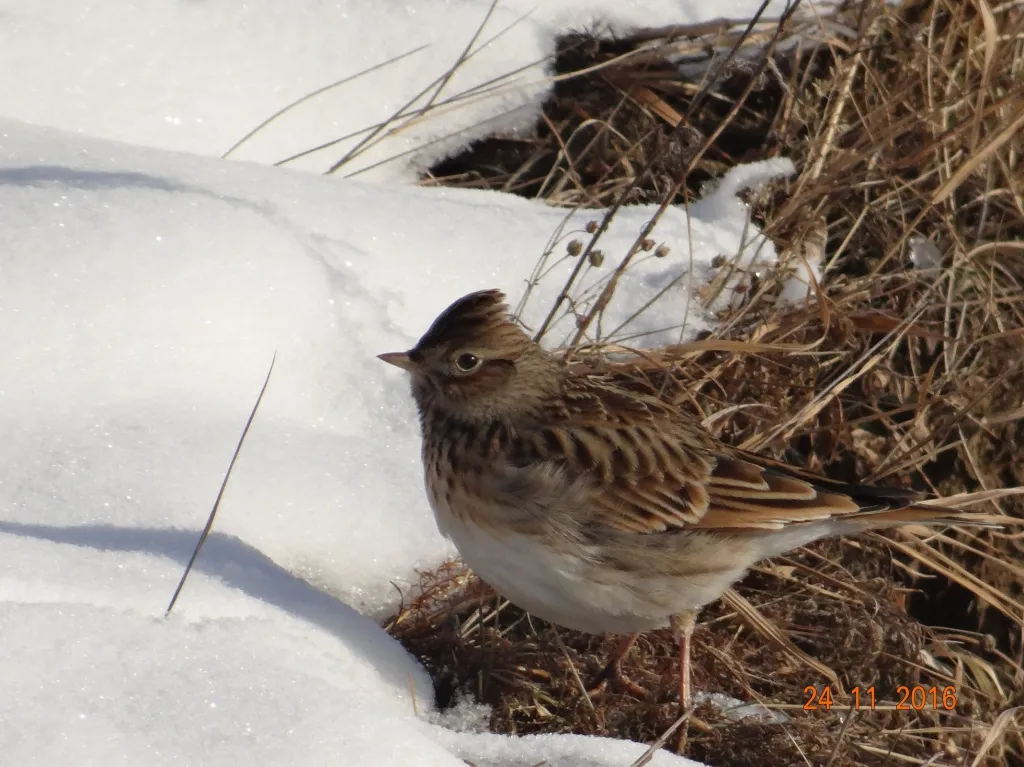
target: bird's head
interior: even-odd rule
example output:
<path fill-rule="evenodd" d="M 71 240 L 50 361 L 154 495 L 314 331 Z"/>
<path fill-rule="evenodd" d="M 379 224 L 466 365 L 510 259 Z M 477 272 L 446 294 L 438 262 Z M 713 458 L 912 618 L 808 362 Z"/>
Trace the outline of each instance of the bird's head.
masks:
<path fill-rule="evenodd" d="M 561 380 L 561 364 L 527 336 L 511 317 L 503 293 L 497 290 L 486 290 L 469 294 L 459 299 L 441 313 L 414 347 L 407 351 L 382 354 L 378 358 L 411 373 L 412 391 L 421 413 L 432 408 L 440 408 L 463 420 L 510 420 L 536 413 L 547 399 L 558 391 Z"/>

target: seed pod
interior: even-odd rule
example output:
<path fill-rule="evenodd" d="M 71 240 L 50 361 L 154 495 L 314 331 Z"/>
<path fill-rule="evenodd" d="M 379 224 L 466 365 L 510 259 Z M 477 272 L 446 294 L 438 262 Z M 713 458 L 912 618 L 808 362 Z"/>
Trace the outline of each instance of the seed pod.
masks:
<path fill-rule="evenodd" d="M 567 244 L 566 248 L 567 254 L 573 257 L 577 257 L 581 254 L 583 247 L 581 241 L 574 239 Z"/>
<path fill-rule="evenodd" d="M 590 252 L 589 257 L 589 261 L 591 265 L 595 267 L 599 267 L 603 264 L 604 260 L 604 255 L 602 251 L 598 249 L 595 249 Z"/>

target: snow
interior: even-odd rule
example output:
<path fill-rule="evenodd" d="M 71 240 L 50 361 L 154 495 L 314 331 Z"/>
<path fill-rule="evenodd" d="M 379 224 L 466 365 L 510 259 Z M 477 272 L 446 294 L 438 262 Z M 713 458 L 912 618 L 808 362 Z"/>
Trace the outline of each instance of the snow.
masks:
<path fill-rule="evenodd" d="M 0 208 L 4 214 L 0 291 L 0 422 L 7 437 L 0 497 L 2 629 L 8 654 L 0 753 L 18 755 L 15 764 L 56 764 L 82 750 L 110 763 L 181 761 L 201 753 L 205 764 L 228 763 L 241 748 L 271 765 L 282 748 L 299 762 L 321 762 L 358 742 L 379 749 L 381 729 L 405 720 L 411 743 L 388 741 L 383 763 L 446 763 L 445 751 L 416 744 L 431 737 L 412 715 L 408 679 L 420 697 L 417 710 L 430 710 L 429 681 L 421 669 L 360 613 L 379 619 L 396 606 L 396 589 L 454 552 L 438 535 L 423 496 L 415 421 L 404 380 L 373 355 L 410 345 L 442 307 L 469 290 L 498 285 L 518 299 L 524 280 L 567 213 L 496 193 L 393 188 L 120 145 L 11 122 L 0 123 Z M 644 298 L 676 282 L 643 317 L 642 326 L 703 328 L 705 319 L 685 297 L 689 274 L 738 244 L 739 221 L 699 219 L 671 209 L 652 235 L 672 246 L 668 257 L 639 259 L 607 312 L 616 325 Z M 228 489 L 214 532 L 170 622 L 160 619 L 275 351 L 278 358 L 270 386 Z M 654 208 L 629 208 L 617 217 L 602 245 L 609 254 L 624 252 Z M 537 323 L 575 261 L 565 257 L 540 283 L 525 306 L 526 321 Z M 527 745 L 466 738 L 457 753 L 478 748 L 480 763 L 514 764 Z M 194 708 L 217 702 L 217 715 L 196 727 Z M 540 741 L 545 752 L 582 749 L 576 741 Z M 324 718 L 339 709 L 350 712 L 342 730 Z M 584 279 L 585 288 L 610 271 L 610 261 Z M 687 230 L 693 233 L 694 253 L 686 254 Z M 629 744 L 601 745 L 621 755 Z M 551 338 L 568 333 L 566 318 Z M 63 739 L 48 738 L 64 722 Z"/>
<path fill-rule="evenodd" d="M 319 0 L 143 3 L 126 0 L 48 0 L 44 3 L 0 0 L 0 71 L 32 74 L 0 79 L 0 114 L 36 123 L 147 146 L 219 156 L 281 108 L 332 83 L 347 80 L 272 123 L 232 156 L 269 164 L 346 136 L 341 142 L 296 162 L 296 167 L 323 171 L 355 149 L 373 128 L 409 105 L 407 125 L 387 137 L 379 136 L 342 170 L 346 174 L 364 171 L 378 178 L 403 178 L 471 140 L 500 130 L 508 135 L 531 128 L 550 83 L 545 68 L 557 34 L 570 30 L 605 27 L 621 33 L 640 26 L 694 23 L 722 17 L 745 19 L 760 5 L 752 0 L 501 0 L 488 16 L 491 0 L 340 0 L 328 4 Z M 444 106 L 427 119 L 408 120 L 430 101 Z M 441 80 L 472 43 L 472 56 L 448 81 Z M 786 6 L 784 0 L 773 0 L 765 15 L 776 18 Z"/>
<path fill-rule="evenodd" d="M 936 272 L 940 270 L 943 258 L 940 250 L 932 241 L 919 235 L 913 235 L 908 240 L 908 246 L 910 261 L 917 268 L 924 272 Z"/>
<path fill-rule="evenodd" d="M 150 526 L 194 527 L 211 501 L 275 350 L 279 362 L 219 519 L 218 531 L 240 535 L 276 561 L 311 578 L 366 612 L 378 615 L 395 601 L 391 580 L 408 581 L 409 567 L 430 567 L 450 552 L 425 511 L 419 473 L 418 439 L 405 379 L 375 359 L 377 352 L 409 347 L 447 303 L 470 290 L 500 286 L 515 301 L 552 232 L 560 227 L 586 237 L 581 224 L 596 214 L 567 212 L 498 193 L 395 188 L 115 145 L 7 122 L 0 133 L 0 197 L 5 219 L 0 314 L 5 333 L 0 381 L 1 418 L 22 447 L 7 463 L 7 518 L 35 523 L 41 503 L 50 523 L 131 525 L 144 513 Z M 695 301 L 689 301 L 690 275 L 710 273 L 711 258 L 736 251 L 750 231 L 740 207 L 723 218 L 702 220 L 671 208 L 653 231 L 654 240 L 673 244 L 666 259 L 644 254 L 626 274 L 605 314 L 609 327 L 624 323 L 644 298 L 670 286 L 650 310 L 623 327 L 622 336 L 648 332 L 650 343 L 690 336 L 708 326 Z M 576 260 L 552 257 L 548 272 L 531 294 L 523 314 L 527 324 L 539 324 Z M 608 254 L 625 253 L 654 206 L 623 209 L 600 243 Z M 583 308 L 616 262 L 610 259 L 603 268 L 586 268 L 578 294 Z M 553 324 L 551 342 L 564 340 L 576 326 L 568 315 Z M 404 527 L 410 535 L 379 537 L 378 532 Z M 377 539 L 372 547 L 345 545 L 361 538 Z M 377 472 L 409 482 L 377 482 Z M 748 247 L 774 252 L 764 239 Z"/>
<path fill-rule="evenodd" d="M 784 712 L 772 709 L 760 703 L 746 703 L 723 693 L 699 691 L 693 696 L 694 704 L 698 706 L 704 703 L 710 703 L 715 707 L 729 720 L 739 722 L 746 720 L 751 720 L 774 724 L 782 724 L 791 720 Z"/>
<path fill-rule="evenodd" d="M 406 381 L 374 355 L 410 346 L 439 311 L 466 291 L 504 288 L 527 324 L 537 327 L 576 262 L 565 250 L 602 212 L 570 212 L 496 193 L 421 188 L 393 183 L 436 150 L 413 153 L 399 172 L 343 180 L 213 157 L 271 111 L 313 88 L 423 42 L 432 54 L 295 115 L 238 156 L 265 162 L 375 119 L 405 100 L 465 46 L 488 4 L 464 2 L 130 3 L 108 0 L 30 4 L 0 1 L 0 65 L 23 76 L 0 79 L 0 424 L 0 670 L 0 763 L 14 765 L 240 764 L 529 765 L 628 765 L 645 753 L 644 744 L 565 736 L 510 738 L 481 732 L 478 706 L 437 713 L 426 671 L 379 627 L 418 575 L 456 553 L 438 534 L 424 497 L 417 430 Z M 669 253 L 641 252 L 624 276 L 602 320 L 602 330 L 641 345 L 689 338 L 712 323 L 694 296 L 720 256 L 769 269 L 776 251 L 753 227 L 736 193 L 793 170 L 784 160 L 731 170 L 690 212 L 669 208 L 650 236 Z M 453 93 L 549 51 L 555 32 L 602 18 L 621 27 L 707 18 L 704 4 L 681 2 L 576 3 L 501 3 L 489 23 L 513 26 L 461 72 Z M 606 263 L 584 268 L 573 296 L 585 310 L 656 209 L 623 208 L 599 243 Z M 225 494 L 216 525 L 170 618 L 163 613 L 208 512 L 274 354 L 274 375 Z M 479 107 L 426 122 L 366 154 L 359 167 L 500 113 Z M 502 109 L 535 104 L 542 86 L 504 91 Z M 546 340 L 555 346 L 575 331 L 573 317 L 561 315 Z M 517 130 L 519 117 L 492 120 L 488 129 Z M 652 764 L 692 764 L 660 751 Z M 740 16 L 751 2 L 714 8 Z M 796 278 L 793 297 L 807 294 Z"/>

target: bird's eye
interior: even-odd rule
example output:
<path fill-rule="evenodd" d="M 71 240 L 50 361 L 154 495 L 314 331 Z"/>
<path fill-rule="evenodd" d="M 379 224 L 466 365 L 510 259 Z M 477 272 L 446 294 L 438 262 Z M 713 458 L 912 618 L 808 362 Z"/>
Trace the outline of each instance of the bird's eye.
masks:
<path fill-rule="evenodd" d="M 470 372 L 477 368 L 481 364 L 482 360 L 478 357 L 470 353 L 463 353 L 458 356 L 455 361 L 456 368 L 461 372 Z"/>

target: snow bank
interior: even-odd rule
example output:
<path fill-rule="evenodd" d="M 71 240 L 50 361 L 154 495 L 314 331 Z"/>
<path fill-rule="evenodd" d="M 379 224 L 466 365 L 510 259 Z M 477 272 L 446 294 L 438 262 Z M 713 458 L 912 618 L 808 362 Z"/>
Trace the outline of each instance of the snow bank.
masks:
<path fill-rule="evenodd" d="M 412 714 L 430 706 L 430 683 L 423 671 L 372 622 L 396 607 L 399 587 L 453 552 L 437 533 L 422 491 L 418 438 L 406 381 L 374 357 L 380 351 L 407 348 L 451 300 L 475 288 L 502 287 L 516 301 L 531 270 L 558 229 L 579 235 L 592 214 L 575 214 L 495 193 L 393 188 L 119 145 L 6 121 L 0 124 L 0 327 L 0 426 L 5 437 L 0 488 L 0 620 L 6 654 L 0 753 L 18 755 L 13 764 L 63 764 L 75 752 L 112 763 L 229 763 L 242 752 L 266 764 L 344 762 L 354 743 L 381 764 L 449 764 L 451 750 L 481 764 L 535 764 L 538 754 L 563 754 L 563 763 L 619 763 L 640 745 L 554 739 L 502 742 L 487 737 L 442 737 Z M 669 257 L 639 259 L 608 309 L 609 322 L 617 325 L 660 290 L 673 285 L 643 316 L 639 329 L 668 328 L 649 340 L 691 334 L 706 325 L 689 292 L 715 256 L 739 248 L 743 207 L 711 198 L 702 219 L 671 209 L 652 236 L 671 247 Z M 273 354 L 278 360 L 266 397 L 232 479 L 212 536 L 170 622 L 159 618 L 197 536 Z M 624 209 L 601 244 L 608 261 L 583 275 L 589 295 L 633 241 L 654 208 Z M 575 262 L 555 249 L 547 275 L 532 293 L 523 317 L 538 323 Z M 550 337 L 556 342 L 574 327 L 567 317 Z"/>
<path fill-rule="evenodd" d="M 44 3 L 0 0 L 0 71 L 23 73 L 27 76 L 0 78 L 0 115 L 135 144 L 219 156 L 281 108 L 334 82 L 348 80 L 275 121 L 234 155 L 238 158 L 269 164 L 331 141 L 334 145 L 299 161 L 295 167 L 322 171 L 357 147 L 373 129 L 409 105 L 410 115 L 428 103 L 448 102 L 428 119 L 419 119 L 386 137 L 378 136 L 344 167 L 345 174 L 367 170 L 375 178 L 404 178 L 474 139 L 497 132 L 508 136 L 532 127 L 549 86 L 545 68 L 558 33 L 603 27 L 622 32 L 637 27 L 692 23 L 723 17 L 746 19 L 760 4 L 751 0 L 721 0 L 713 4 L 680 0 L 501 0 L 488 18 L 491 0 L 420 0 L 399 3 L 376 0 L 321 0 L 138 3 L 127 0 L 48 0 Z M 444 75 L 471 46 L 473 54 L 440 89 Z M 786 2 L 774 0 L 765 15 L 779 16 Z"/>

